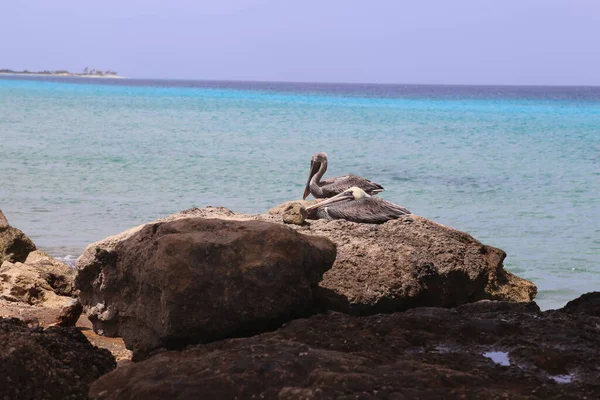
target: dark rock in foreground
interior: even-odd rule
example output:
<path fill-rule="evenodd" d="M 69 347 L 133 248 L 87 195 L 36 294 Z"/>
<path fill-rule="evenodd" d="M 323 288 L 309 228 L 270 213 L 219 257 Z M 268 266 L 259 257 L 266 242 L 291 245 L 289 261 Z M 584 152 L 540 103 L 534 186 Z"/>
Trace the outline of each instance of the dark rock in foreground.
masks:
<path fill-rule="evenodd" d="M 293 321 L 277 331 L 243 339 L 231 339 L 158 354 L 145 361 L 123 366 L 94 382 L 90 389 L 91 399 L 116 400 L 136 398 L 181 400 L 202 398 L 211 399 L 447 399 L 596 399 L 600 396 L 600 318 L 589 314 L 558 311 L 540 312 L 536 304 L 483 301 L 452 309 L 436 308 L 420 308 L 401 313 L 356 317 L 334 313 Z"/>
<path fill-rule="evenodd" d="M 563 309 L 564 311 L 574 313 L 582 313 L 597 316 L 595 317 L 600 317 L 600 292 L 591 292 L 583 295 L 578 298 L 571 301 L 567 303 Z"/>
<path fill-rule="evenodd" d="M 55 327 L 45 330 L 28 327 L 25 322 L 15 319 L 0 319 L 0 399 L 7 400 L 49 399 L 66 400 L 87 399 L 87 392 L 91 382 L 115 368 L 116 362 L 108 350 L 101 350 L 91 345 L 81 332 L 74 328 L 63 328 Z"/>
<path fill-rule="evenodd" d="M 197 218 L 189 218 L 174 221 L 150 224 L 102 247 L 90 245 L 78 262 L 79 271 L 76 281 L 82 303 L 90 309 L 89 316 L 95 330 L 109 336 L 122 336 L 128 348 L 134 350 L 134 359 L 141 359 L 157 348 L 177 349 L 191 343 L 202 343 L 234 336 L 250 334 L 276 328 L 286 321 L 310 313 L 314 306 L 314 292 L 325 271 L 330 268 L 335 258 L 335 245 L 327 239 L 302 235 L 285 226 L 256 221 L 231 221 Z"/>

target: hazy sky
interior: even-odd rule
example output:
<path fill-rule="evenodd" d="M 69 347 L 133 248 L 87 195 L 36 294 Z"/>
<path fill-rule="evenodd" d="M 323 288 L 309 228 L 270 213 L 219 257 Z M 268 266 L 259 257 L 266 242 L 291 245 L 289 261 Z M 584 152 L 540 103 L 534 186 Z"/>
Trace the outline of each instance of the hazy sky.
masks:
<path fill-rule="evenodd" d="M 290 81 L 498 84 L 565 84 L 600 85 L 600 0 L 244 0 L 109 0 L 93 1 L 71 0 L 0 0 L 0 68 L 27 69 L 66 69 L 78 71 L 86 67 L 115 70 L 130 77 Z"/>

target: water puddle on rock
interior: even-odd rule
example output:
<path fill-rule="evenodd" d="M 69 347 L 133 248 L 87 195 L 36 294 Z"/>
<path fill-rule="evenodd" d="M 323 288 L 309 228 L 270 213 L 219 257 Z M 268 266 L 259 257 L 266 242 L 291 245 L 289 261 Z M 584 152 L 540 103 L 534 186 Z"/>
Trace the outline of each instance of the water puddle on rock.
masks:
<path fill-rule="evenodd" d="M 509 354 L 508 352 L 494 351 L 489 351 L 491 352 L 486 352 L 482 354 L 485 357 L 489 358 L 494 362 L 499 365 L 504 366 L 510 366 Z"/>
<path fill-rule="evenodd" d="M 437 345 L 435 348 L 435 350 L 439 353 L 449 353 L 454 352 L 454 351 L 453 347 L 445 345 Z"/>

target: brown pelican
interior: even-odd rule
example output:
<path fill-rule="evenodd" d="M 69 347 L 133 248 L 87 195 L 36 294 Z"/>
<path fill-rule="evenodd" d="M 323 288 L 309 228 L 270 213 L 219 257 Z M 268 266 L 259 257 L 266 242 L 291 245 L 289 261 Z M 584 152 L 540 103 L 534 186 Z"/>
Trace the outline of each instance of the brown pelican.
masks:
<path fill-rule="evenodd" d="M 307 207 L 308 214 L 308 218 L 313 219 L 326 219 L 330 220 L 343 219 L 354 222 L 363 223 L 383 223 L 391 219 L 396 219 L 403 215 L 411 214 L 411 212 L 403 207 L 390 202 L 378 197 L 373 197 L 360 188 L 356 187 L 352 187 L 333 197 Z"/>
<path fill-rule="evenodd" d="M 358 187 L 362 189 L 368 194 L 373 195 L 378 193 L 384 190 L 382 186 L 369 180 L 359 176 L 351 174 L 327 179 L 322 181 L 321 180 L 327 169 L 327 154 L 322 152 L 312 155 L 310 174 L 304 191 L 303 200 L 311 193 L 315 198 L 328 198 L 336 195 L 351 187 Z"/>

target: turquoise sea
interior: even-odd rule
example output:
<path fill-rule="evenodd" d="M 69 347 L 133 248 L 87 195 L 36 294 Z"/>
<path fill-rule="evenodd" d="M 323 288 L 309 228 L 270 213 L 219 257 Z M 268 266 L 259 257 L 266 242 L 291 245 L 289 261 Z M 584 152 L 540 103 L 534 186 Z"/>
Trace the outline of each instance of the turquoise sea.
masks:
<path fill-rule="evenodd" d="M 370 178 L 386 187 L 383 197 L 406 207 L 415 213 L 469 233 L 485 243 L 504 249 L 508 254 L 505 265 L 510 270 L 538 284 L 538 302 L 542 308 L 556 308 L 584 292 L 600 290 L 600 88 L 500 87 L 308 84 L 118 80 L 1 77 L 0 82 L 0 207 L 12 224 L 26 232 L 43 250 L 72 262 L 88 244 L 131 227 L 193 206 L 220 205 L 242 212 L 262 212 L 275 205 L 302 195 L 312 153 L 323 150 L 329 154 L 328 177 L 352 172 Z"/>

